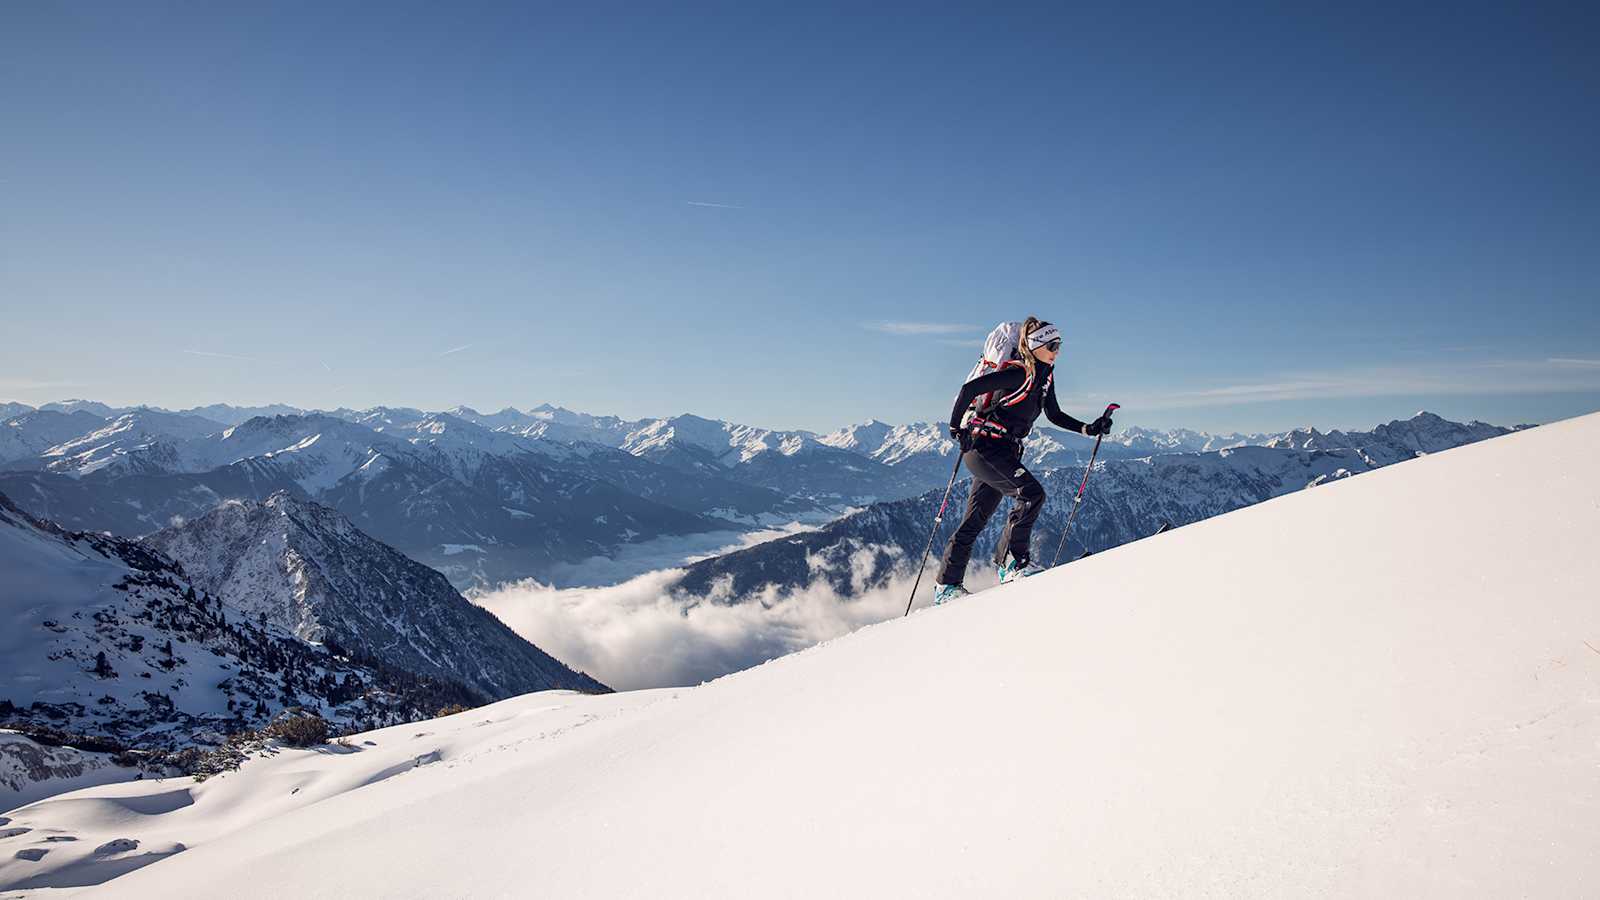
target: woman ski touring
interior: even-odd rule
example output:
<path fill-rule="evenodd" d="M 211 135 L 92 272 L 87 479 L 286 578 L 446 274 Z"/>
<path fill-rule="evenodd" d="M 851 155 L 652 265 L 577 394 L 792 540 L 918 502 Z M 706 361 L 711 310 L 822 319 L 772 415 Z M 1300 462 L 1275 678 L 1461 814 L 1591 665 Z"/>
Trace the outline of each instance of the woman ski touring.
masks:
<path fill-rule="evenodd" d="M 1087 424 L 1061 411 L 1053 385 L 1053 367 L 1061 346 L 1060 332 L 1052 324 L 1029 317 L 1017 330 L 1014 359 L 995 358 L 994 348 L 1006 325 L 992 333 L 981 369 L 995 369 L 968 379 L 957 398 L 950 419 L 950 436 L 960 444 L 963 463 L 974 478 L 964 518 L 948 545 L 933 597 L 936 604 L 971 593 L 962 585 L 974 543 L 1004 496 L 1012 497 L 1013 506 L 995 553 L 1002 584 L 1044 570 L 1030 559 L 1030 534 L 1046 498 L 1043 488 L 1022 463 L 1023 443 L 1042 411 L 1056 427 L 1093 437 L 1109 433 L 1112 423 L 1108 413 Z M 970 408 L 973 417 L 962 422 Z"/>

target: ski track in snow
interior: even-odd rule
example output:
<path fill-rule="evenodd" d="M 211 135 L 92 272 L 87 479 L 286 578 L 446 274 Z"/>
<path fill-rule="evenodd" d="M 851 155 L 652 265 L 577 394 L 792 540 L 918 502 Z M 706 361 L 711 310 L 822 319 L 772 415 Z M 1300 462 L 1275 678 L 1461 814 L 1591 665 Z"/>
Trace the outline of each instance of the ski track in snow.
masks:
<path fill-rule="evenodd" d="M 136 782 L 89 788 L 0 815 L 0 889 L 113 882 L 118 897 L 543 896 L 1466 897 L 1591 896 L 1600 878 L 1600 637 L 1599 474 L 1600 414 L 1471 445 L 1276 499 L 1085 559 L 1057 571 L 869 628 L 705 685 L 600 696 L 534 693 L 450 717 L 357 735 L 351 746 L 287 750 L 210 781 Z M 1515 498 L 1484 517 L 1483 497 Z"/>

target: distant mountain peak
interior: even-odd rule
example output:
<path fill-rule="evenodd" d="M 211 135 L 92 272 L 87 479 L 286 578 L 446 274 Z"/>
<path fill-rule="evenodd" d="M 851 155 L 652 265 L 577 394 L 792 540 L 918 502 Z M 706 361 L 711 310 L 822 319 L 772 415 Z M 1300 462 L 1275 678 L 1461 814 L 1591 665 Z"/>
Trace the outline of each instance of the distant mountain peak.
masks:
<path fill-rule="evenodd" d="M 81 399 L 70 399 L 44 404 L 38 408 L 41 410 L 59 412 L 68 414 L 79 411 L 88 412 L 106 418 L 121 410 L 96 401 Z"/>
<path fill-rule="evenodd" d="M 532 690 L 567 688 L 592 691 L 606 688 L 570 670 L 514 634 L 491 615 L 462 598 L 440 573 L 412 560 L 361 531 L 335 509 L 279 490 L 260 503 L 245 501 L 223 505 L 207 515 L 147 537 L 144 542 L 179 561 L 193 581 L 253 618 L 263 618 L 311 642 L 334 640 L 341 646 L 377 656 L 408 671 L 466 684 L 490 697 L 499 698 Z"/>
<path fill-rule="evenodd" d="M 284 511 L 302 510 L 315 505 L 313 502 L 297 496 L 289 491 L 280 489 L 271 494 L 261 502 L 262 507 Z M 247 505 L 250 501 L 230 501 Z"/>
<path fill-rule="evenodd" d="M 822 444 L 840 449 L 853 450 L 875 457 L 884 446 L 886 441 L 892 434 L 896 434 L 898 426 L 894 426 L 876 419 L 870 419 L 862 423 L 846 426 L 816 439 Z"/>

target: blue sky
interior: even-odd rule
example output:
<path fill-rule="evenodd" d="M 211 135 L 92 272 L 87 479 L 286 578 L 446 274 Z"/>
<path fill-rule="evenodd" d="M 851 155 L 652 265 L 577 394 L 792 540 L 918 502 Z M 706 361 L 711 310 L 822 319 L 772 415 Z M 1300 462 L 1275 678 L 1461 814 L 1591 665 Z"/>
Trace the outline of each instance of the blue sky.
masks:
<path fill-rule="evenodd" d="M 942 417 L 986 327 L 1032 313 L 1059 323 L 1068 336 L 1059 383 L 1069 409 L 1123 402 L 1125 423 L 1216 429 L 1369 425 L 1425 407 L 1456 418 L 1539 422 L 1600 409 L 1600 14 L 1576 5 L 1433 8 L 1378 4 L 1016 9 L 799 4 L 40 4 L 0 7 L 0 284 L 6 335 L 0 397 L 38 403 L 69 396 L 174 407 L 213 402 L 493 408 L 551 403 L 628 417 L 692 412 L 767 426 L 825 429 L 871 417 L 894 421 Z"/>

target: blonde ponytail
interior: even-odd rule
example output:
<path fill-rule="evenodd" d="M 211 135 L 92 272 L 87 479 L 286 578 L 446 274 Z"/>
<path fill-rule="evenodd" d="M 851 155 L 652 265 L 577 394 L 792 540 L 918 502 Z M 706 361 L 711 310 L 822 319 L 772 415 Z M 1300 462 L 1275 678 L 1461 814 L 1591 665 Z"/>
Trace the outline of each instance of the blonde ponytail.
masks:
<path fill-rule="evenodd" d="M 1035 376 L 1036 366 L 1036 359 L 1028 341 L 1029 336 L 1043 324 L 1037 317 L 1028 316 L 1023 322 L 1019 334 L 1018 351 L 1027 373 L 1027 382 L 1031 383 Z"/>

